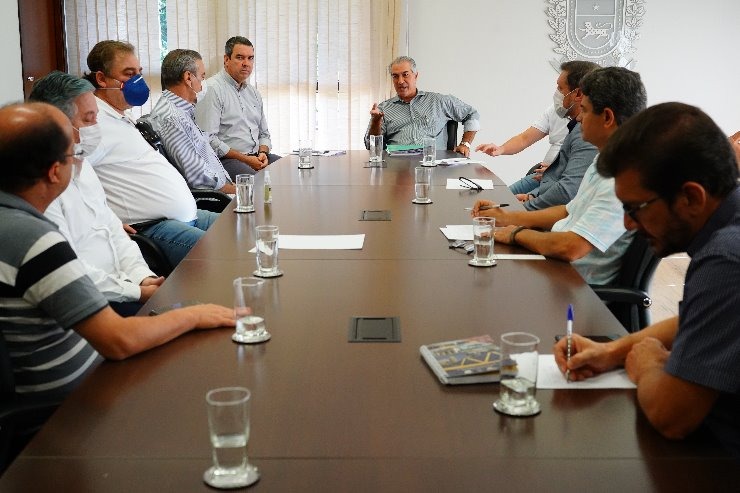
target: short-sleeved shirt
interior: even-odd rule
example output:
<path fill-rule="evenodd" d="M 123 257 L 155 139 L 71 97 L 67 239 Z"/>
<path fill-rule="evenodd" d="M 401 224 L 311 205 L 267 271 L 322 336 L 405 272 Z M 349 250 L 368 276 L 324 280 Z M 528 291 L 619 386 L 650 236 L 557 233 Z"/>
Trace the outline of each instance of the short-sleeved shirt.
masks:
<path fill-rule="evenodd" d="M 695 237 L 687 249 L 687 253 L 692 257 L 685 278 L 683 300 L 679 306 L 679 325 L 665 369 L 670 375 L 718 391 L 719 397 L 703 423 L 734 455 L 740 456 L 740 288 L 740 188 L 736 188 L 722 203 Z"/>
<path fill-rule="evenodd" d="M 55 225 L 29 204 L 17 196 L 0 192 L 0 262 L 0 329 L 7 345 L 14 373 L 16 392 L 48 396 L 62 396 L 71 391 L 98 359 L 99 355 L 86 340 L 73 330 L 74 326 L 107 306 L 107 301 L 86 275 L 85 269 Z"/>
<path fill-rule="evenodd" d="M 198 126 L 209 137 L 211 145 L 221 159 L 233 148 L 241 153 L 255 154 L 261 145 L 271 149 L 271 140 L 264 109 L 263 97 L 255 87 L 246 82 L 239 84 L 223 69 L 207 80 L 207 91 L 203 99 L 197 103 L 195 113 Z"/>
<path fill-rule="evenodd" d="M 197 208 L 195 201 L 185 180 L 175 167 L 170 163 L 142 137 L 131 118 L 121 114 L 100 98 L 96 98 L 99 110 L 98 119 L 102 134 L 102 138 L 97 150 L 90 157 L 90 161 L 104 188 L 109 206 L 123 222 L 129 224 L 163 218 L 186 222 L 195 221 Z"/>
<path fill-rule="evenodd" d="M 567 125 L 568 119 L 557 115 L 554 105 L 550 105 L 538 120 L 532 124 L 532 127 L 548 135 L 550 146 L 545 156 L 542 161 L 550 165 L 557 157 L 564 139 L 568 133 Z"/>
<path fill-rule="evenodd" d="M 585 173 L 575 198 L 566 205 L 568 215 L 554 224 L 551 230 L 555 232 L 571 231 L 588 241 L 594 248 L 586 255 L 572 262 L 573 266 L 590 285 L 607 285 L 618 276 L 623 257 L 633 237 L 633 233 L 626 230 L 624 226 L 624 214 L 620 203 L 615 194 L 613 178 L 605 178 L 598 174 L 596 167 L 597 155 Z"/>
<path fill-rule="evenodd" d="M 378 104 L 378 109 L 384 113 L 381 129 L 385 144 L 422 144 L 424 138 L 436 138 L 437 149 L 446 149 L 447 143 L 446 124 L 451 120 L 463 123 L 464 131 L 476 131 L 480 129 L 479 115 L 476 109 L 470 105 L 453 96 L 418 90 L 416 96 L 408 103 L 396 96 Z M 369 137 L 370 123 L 365 135 L 365 145 L 369 149 Z"/>

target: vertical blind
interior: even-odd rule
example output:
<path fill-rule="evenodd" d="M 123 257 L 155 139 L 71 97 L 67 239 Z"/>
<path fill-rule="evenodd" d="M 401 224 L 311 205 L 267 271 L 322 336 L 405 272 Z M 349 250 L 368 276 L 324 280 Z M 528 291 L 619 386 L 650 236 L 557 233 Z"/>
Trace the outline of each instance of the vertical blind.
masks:
<path fill-rule="evenodd" d="M 250 81 L 262 94 L 275 152 L 285 153 L 296 147 L 299 139 L 312 138 L 317 149 L 355 149 L 364 147 L 363 140 L 372 104 L 390 97 L 392 88 L 386 66 L 399 52 L 400 17 L 405 0 L 166 0 L 166 50 L 178 48 L 194 49 L 202 54 L 209 77 L 222 69 L 224 42 L 233 35 L 246 36 L 255 45 L 255 67 Z M 159 0 L 66 0 L 68 47 L 71 73 L 81 73 L 87 69 L 85 60 L 90 48 L 100 39 L 125 39 L 135 45 L 152 92 L 152 98 L 142 112 L 147 112 L 160 93 L 159 70 L 161 58 Z"/>

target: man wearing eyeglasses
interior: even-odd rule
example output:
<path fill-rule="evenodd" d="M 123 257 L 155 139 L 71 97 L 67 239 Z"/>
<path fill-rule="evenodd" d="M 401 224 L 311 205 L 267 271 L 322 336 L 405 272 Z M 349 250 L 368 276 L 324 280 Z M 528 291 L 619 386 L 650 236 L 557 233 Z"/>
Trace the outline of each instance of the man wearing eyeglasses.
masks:
<path fill-rule="evenodd" d="M 576 335 L 572 338 L 576 353 L 566 362 L 566 347 L 562 340 L 555 348 L 555 357 L 561 371 L 570 370 L 570 379 L 581 380 L 623 365 L 636 386 L 639 406 L 656 429 L 667 438 L 680 439 L 700 429 L 712 433 L 734 456 L 740 456 L 740 322 L 738 308 L 740 304 L 740 189 L 737 184 L 739 174 L 732 146 L 717 125 L 698 108 L 679 103 L 664 103 L 649 108 L 626 123 L 610 140 L 602 152 L 598 165 L 599 174 L 615 179 L 616 195 L 624 206 L 625 226 L 645 236 L 658 256 L 685 251 L 691 256 L 685 280 L 683 299 L 678 308 L 678 316 L 659 322 L 611 343 L 598 344 Z"/>
<path fill-rule="evenodd" d="M 632 233 L 625 230 L 621 208 L 615 194 L 613 180 L 599 176 L 596 169 L 597 155 L 586 171 L 574 199 L 565 205 L 558 205 L 535 211 L 507 211 L 500 208 L 480 210 L 481 206 L 493 204 L 485 200 L 477 201 L 472 214 L 496 217 L 496 226 L 506 226 L 495 232 L 495 241 L 506 244 L 516 244 L 549 257 L 569 261 L 590 285 L 607 285 L 617 277 L 621 266 L 621 260 L 632 239 Z M 623 68 L 609 67 L 591 72 L 583 78 L 580 88 L 581 95 L 579 117 L 583 138 L 601 150 L 620 125 L 646 107 L 647 96 L 639 74 Z"/>

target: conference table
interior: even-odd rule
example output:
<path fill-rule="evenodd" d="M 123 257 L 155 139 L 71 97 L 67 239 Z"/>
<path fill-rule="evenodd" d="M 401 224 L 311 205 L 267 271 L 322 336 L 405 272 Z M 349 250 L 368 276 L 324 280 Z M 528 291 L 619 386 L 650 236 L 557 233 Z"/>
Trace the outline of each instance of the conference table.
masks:
<path fill-rule="evenodd" d="M 540 352 L 551 353 L 555 336 L 564 332 L 567 303 L 575 304 L 575 332 L 591 334 L 625 334 L 622 327 L 569 263 L 554 260 L 500 259 L 493 269 L 468 266 L 469 255 L 450 247 L 439 227 L 470 223 L 469 208 L 478 197 L 509 203 L 512 210 L 520 207 L 501 180 L 479 163 L 433 168 L 432 205 L 413 205 L 413 171 L 419 156 L 387 157 L 383 168 L 368 168 L 366 151 L 351 151 L 339 156 L 314 158 L 314 169 L 298 170 L 296 156 L 287 156 L 270 166 L 274 201 L 263 204 L 261 172 L 257 177 L 256 213 L 234 214 L 230 205 L 141 311 L 188 301 L 232 304 L 232 280 L 255 270 L 255 225 L 278 224 L 281 234 L 310 235 L 365 234 L 364 246 L 356 250 L 280 250 L 281 277 L 268 280 L 266 322 L 273 339 L 257 346 L 232 343 L 232 328 L 192 332 L 167 344 L 121 362 L 104 362 L 76 389 L 0 479 L 0 491 L 213 491 L 201 481 L 203 472 L 212 464 L 204 395 L 210 388 L 245 385 L 252 393 L 249 457 L 262 476 L 251 491 L 672 491 L 737 488 L 737 462 L 708 437 L 700 434 L 685 441 L 670 441 L 657 434 L 638 409 L 634 389 L 537 390 L 542 412 L 533 418 L 513 418 L 496 413 L 491 407 L 498 394 L 498 384 L 443 386 L 419 356 L 420 345 L 485 334 L 527 330 L 541 337 Z M 399 317 L 401 342 L 347 342 L 351 317 Z M 479 191 L 446 189 L 447 180 L 461 177 L 493 180 L 493 189 Z M 363 212 L 390 211 L 390 221 L 360 221 Z M 527 253 L 517 247 L 496 245 L 496 253 Z"/>

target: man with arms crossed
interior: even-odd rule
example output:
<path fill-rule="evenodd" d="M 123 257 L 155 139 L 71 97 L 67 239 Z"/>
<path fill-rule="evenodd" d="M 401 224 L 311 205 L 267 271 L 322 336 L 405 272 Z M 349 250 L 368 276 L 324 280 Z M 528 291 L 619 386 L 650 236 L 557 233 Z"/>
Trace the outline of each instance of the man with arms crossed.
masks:
<path fill-rule="evenodd" d="M 132 107 L 144 104 L 149 97 L 149 90 L 140 74 L 142 70 L 132 45 L 124 42 L 107 40 L 97 43 L 86 58 L 90 73 L 84 77 L 94 85 L 99 110 L 98 121 L 103 136 L 98 150 L 91 158 L 91 162 L 105 190 L 109 206 L 124 223 L 129 224 L 158 221 L 154 224 L 139 227 L 139 233 L 150 238 L 161 247 L 172 265 L 176 266 L 217 218 L 218 214 L 198 209 L 186 181 L 173 165 L 147 143 L 125 111 Z"/>
<path fill-rule="evenodd" d="M 74 129 L 75 149 L 79 149 L 84 159 L 78 169 L 80 174 L 74 177 L 65 191 L 49 205 L 44 214 L 59 226 L 60 231 L 65 237 L 85 267 L 88 275 L 116 312 L 122 315 L 134 315 L 163 282 L 164 277 L 158 277 L 149 269 L 138 247 L 125 232 L 121 222 L 107 204 L 104 189 L 86 158 L 96 150 L 100 137 L 100 131 L 97 121 L 98 108 L 93 94 L 94 88 L 88 81 L 65 73 L 56 71 L 36 81 L 28 100 L 49 103 L 61 110 L 70 120 Z"/>
<path fill-rule="evenodd" d="M 508 211 L 498 208 L 481 211 L 481 206 L 493 204 L 489 201 L 481 200 L 474 205 L 473 214 L 495 217 L 498 226 L 507 226 L 495 231 L 495 241 L 507 244 L 517 244 L 545 256 L 570 261 L 588 283 L 596 285 L 607 285 L 618 275 L 622 257 L 632 238 L 624 227 L 619 202 L 615 196 L 613 180 L 599 176 L 596 170 L 597 155 L 586 171 L 576 196 L 570 203 L 535 211 Z M 581 95 L 579 116 L 584 139 L 601 149 L 618 127 L 646 107 L 646 91 L 638 74 L 623 68 L 609 67 L 592 72 L 583 78 L 579 91 Z"/>
<path fill-rule="evenodd" d="M 196 124 L 194 116 L 196 102 L 204 93 L 205 68 L 200 54 L 192 50 L 176 49 L 167 54 L 162 63 L 161 75 L 163 90 L 162 96 L 153 108 L 150 119 L 154 129 L 160 136 L 163 145 L 171 159 L 177 162 L 184 171 L 189 187 L 196 189 L 216 189 L 229 194 L 235 194 L 235 186 L 206 137 Z"/>
<path fill-rule="evenodd" d="M 267 124 L 262 97 L 255 87 L 249 84 L 248 80 L 254 68 L 254 47 L 246 37 L 236 36 L 226 41 L 223 69 L 206 81 L 208 90 L 196 107 L 196 120 L 199 126 L 210 138 L 211 145 L 222 161 L 225 168 L 234 181 L 237 174 L 254 174 L 281 157 L 270 153 L 271 143 L 270 134 Z"/>
<path fill-rule="evenodd" d="M 201 305 L 176 310 L 154 317 L 121 317 L 115 313 L 87 275 L 84 267 L 57 228 L 43 213 L 68 185 L 80 163 L 75 156 L 72 124 L 61 111 L 45 103 L 15 104 L 0 110 L 0 220 L 0 266 L 0 326 L 10 354 L 17 392 L 47 397 L 64 396 L 76 386 L 100 356 L 108 359 L 119 360 L 160 345 L 190 330 L 234 326 L 233 310 L 215 305 Z"/>
<path fill-rule="evenodd" d="M 680 439 L 702 428 L 715 436 L 736 456 L 740 456 L 740 320 L 738 313 L 740 298 L 740 192 L 737 184 L 738 171 L 731 145 L 717 125 L 698 108 L 679 103 L 665 103 L 651 107 L 629 121 L 616 132 L 603 150 L 598 165 L 599 174 L 615 178 L 616 195 L 623 204 L 625 227 L 644 235 L 658 256 L 686 251 L 691 257 L 685 280 L 683 299 L 678 308 L 678 316 L 660 322 L 610 343 L 598 344 L 574 334 L 572 358 L 567 362 L 565 340 L 554 347 L 556 361 L 562 372 L 570 369 L 570 379 L 581 380 L 624 364 L 631 381 L 636 383 L 639 406 L 656 429 L 667 438 Z"/>
<path fill-rule="evenodd" d="M 470 152 L 470 147 L 476 133 L 480 129 L 479 114 L 473 107 L 453 96 L 417 90 L 418 74 L 415 61 L 411 57 L 401 56 L 391 62 L 389 69 L 397 96 L 374 105 L 370 112 L 370 121 L 365 137 L 365 145 L 369 149 L 369 135 L 383 135 L 385 144 L 422 144 L 424 137 L 436 138 L 436 149 L 447 149 L 446 124 L 451 120 L 463 123 L 464 132 L 460 144 L 455 147 L 455 151 L 468 157 Z"/>

